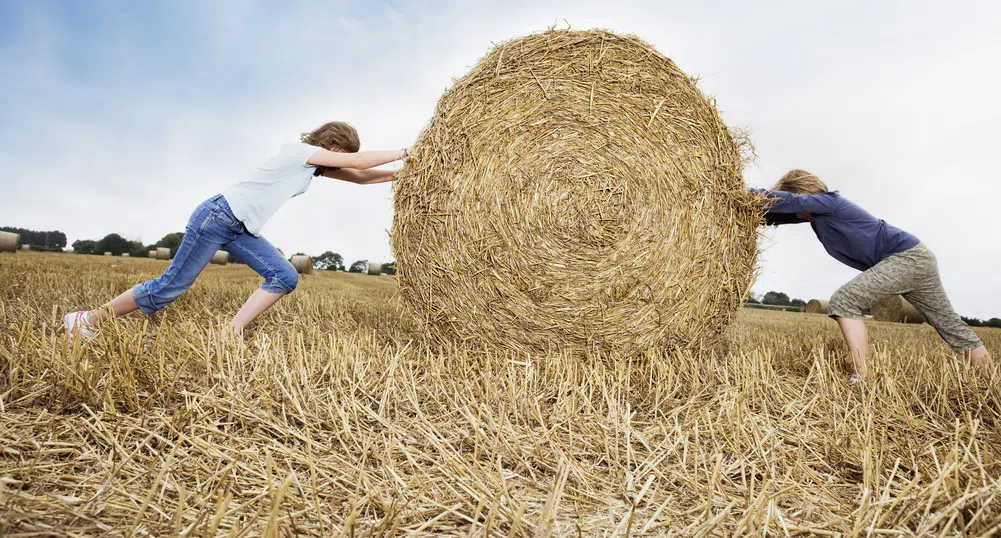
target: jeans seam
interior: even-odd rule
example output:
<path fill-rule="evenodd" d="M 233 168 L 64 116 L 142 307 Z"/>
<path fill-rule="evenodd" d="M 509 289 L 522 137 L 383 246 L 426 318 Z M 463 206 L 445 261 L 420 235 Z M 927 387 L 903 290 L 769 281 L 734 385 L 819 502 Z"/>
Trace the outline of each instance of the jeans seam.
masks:
<path fill-rule="evenodd" d="M 194 246 L 199 240 L 204 231 L 204 230 L 208 223 L 208 218 L 202 220 L 201 225 L 196 229 L 191 229 L 196 232 L 193 241 L 192 249 L 186 249 L 188 250 L 192 250 Z M 180 272 L 179 270 L 172 274 L 169 279 L 161 283 L 161 289 L 169 286 Z M 185 256 L 178 264 L 178 268 L 185 263 L 190 255 L 190 252 L 185 252 Z M 153 306 L 160 308 L 151 297 L 150 302 Z"/>
<path fill-rule="evenodd" d="M 247 248 L 235 242 L 233 243 L 238 248 L 254 257 L 256 259 L 272 273 L 277 273 L 276 269 L 250 249 Z M 287 293 L 291 293 L 293 290 L 289 289 L 286 285 L 276 278 L 275 283 Z M 267 282 L 269 278 L 265 277 L 265 282 Z"/>

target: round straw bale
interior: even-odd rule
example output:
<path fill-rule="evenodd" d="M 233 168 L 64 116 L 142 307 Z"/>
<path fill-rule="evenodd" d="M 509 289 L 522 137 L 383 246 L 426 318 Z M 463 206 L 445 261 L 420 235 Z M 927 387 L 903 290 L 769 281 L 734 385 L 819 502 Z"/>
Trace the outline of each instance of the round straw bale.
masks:
<path fill-rule="evenodd" d="M 223 265 L 227 265 L 230 256 L 229 252 L 222 250 L 218 250 L 213 256 L 211 260 L 211 264 Z"/>
<path fill-rule="evenodd" d="M 30 251 L 31 249 L 31 245 L 27 244 L 24 244 L 20 246 L 20 250 L 25 251 Z"/>
<path fill-rule="evenodd" d="M 153 258 L 155 259 L 157 255 L 157 250 L 151 250 L 149 251 L 148 252 L 148 258 Z"/>
<path fill-rule="evenodd" d="M 881 321 L 907 323 L 921 323 L 925 322 L 924 316 L 912 305 L 901 296 L 894 295 L 886 298 L 872 305 L 872 311 L 873 319 L 877 321 Z"/>
<path fill-rule="evenodd" d="M 373 276 L 378 276 L 382 274 L 382 264 L 378 263 L 370 262 L 368 264 L 368 269 L 367 274 Z"/>
<path fill-rule="evenodd" d="M 827 315 L 829 312 L 829 300 L 823 299 L 811 299 L 807 304 L 804 310 L 807 313 L 822 314 Z"/>
<path fill-rule="evenodd" d="M 655 347 L 715 346 L 748 292 L 756 262 L 757 201 L 743 185 L 741 150 L 712 103 L 674 63 L 638 38 L 598 30 L 540 33 L 499 44 L 441 96 L 434 114 L 394 184 L 394 226 L 391 240 L 403 302 L 436 340 L 535 352 L 559 349 L 576 353 L 589 350 L 634 354 Z"/>
<path fill-rule="evenodd" d="M 155 257 L 159 260 L 171 260 L 171 252 L 169 248 L 165 248 L 161 247 L 156 249 L 156 253 Z"/>
<path fill-rule="evenodd" d="M 112 256 L 113 254 L 113 253 L 109 251 L 106 251 L 102 254 L 105 256 Z"/>
<path fill-rule="evenodd" d="M 0 252 L 16 252 L 20 236 L 21 235 L 13 233 L 0 231 Z"/>
<path fill-rule="evenodd" d="M 121 257 L 130 257 L 130 253 L 123 253 L 122 252 Z"/>
<path fill-rule="evenodd" d="M 299 274 L 311 274 L 313 269 L 313 262 L 311 256 L 301 255 L 293 255 L 290 261 Z"/>

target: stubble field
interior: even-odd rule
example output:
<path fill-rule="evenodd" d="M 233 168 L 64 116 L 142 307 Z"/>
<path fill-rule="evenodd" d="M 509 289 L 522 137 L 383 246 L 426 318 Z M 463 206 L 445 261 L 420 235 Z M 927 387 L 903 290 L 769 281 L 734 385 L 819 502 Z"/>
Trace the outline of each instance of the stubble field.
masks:
<path fill-rule="evenodd" d="M 0 256 L 0 536 L 663 536 L 804 535 L 827 536 L 992 536 L 1001 528 L 1001 383 L 976 377 L 952 357 L 930 327 L 871 323 L 877 378 L 863 387 L 847 387 L 846 351 L 832 321 L 821 315 L 741 311 L 728 353 L 714 358 L 667 350 L 628 360 L 562 356 L 530 357 L 431 347 L 395 305 L 395 279 L 320 271 L 302 279 L 298 290 L 261 318 L 242 343 L 218 343 L 211 336 L 260 283 L 247 266 L 210 266 L 187 295 L 150 320 L 135 314 L 108 323 L 93 342 L 69 345 L 58 327 L 63 313 L 96 305 L 166 268 L 166 262 L 63 254 L 20 253 Z M 1001 330 L 976 330 L 996 356 L 1001 348 Z"/>

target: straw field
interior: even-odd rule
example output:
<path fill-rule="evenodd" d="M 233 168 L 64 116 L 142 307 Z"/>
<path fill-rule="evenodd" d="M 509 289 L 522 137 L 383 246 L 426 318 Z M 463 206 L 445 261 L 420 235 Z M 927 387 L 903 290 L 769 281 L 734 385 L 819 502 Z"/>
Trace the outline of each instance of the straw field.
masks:
<path fill-rule="evenodd" d="M 149 320 L 139 314 L 112 321 L 89 345 L 69 345 L 57 329 L 62 313 L 99 303 L 164 269 L 157 260 L 28 252 L 0 258 L 0 536 L 763 536 L 991 536 L 1001 528 L 1001 391 L 962 368 L 928 326 L 871 322 L 876 379 L 863 387 L 847 387 L 846 352 L 831 319 L 796 313 L 741 310 L 727 356 L 714 357 L 667 351 L 632 360 L 486 354 L 430 346 L 396 307 L 396 279 L 320 271 L 303 277 L 298 290 L 265 315 L 242 342 L 218 343 L 211 335 L 259 284 L 259 278 L 243 265 L 209 266 L 189 294 Z M 1001 330 L 977 330 L 990 349 L 1001 350 Z"/>

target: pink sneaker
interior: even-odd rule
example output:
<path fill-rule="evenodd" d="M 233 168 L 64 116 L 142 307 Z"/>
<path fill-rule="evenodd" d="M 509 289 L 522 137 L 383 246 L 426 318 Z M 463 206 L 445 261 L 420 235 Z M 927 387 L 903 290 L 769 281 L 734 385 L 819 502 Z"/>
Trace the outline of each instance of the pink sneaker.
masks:
<path fill-rule="evenodd" d="M 94 330 L 87 320 L 87 311 L 79 311 L 66 314 L 64 318 L 63 328 L 67 331 L 70 342 L 77 336 L 82 336 L 86 341 L 94 337 Z"/>

